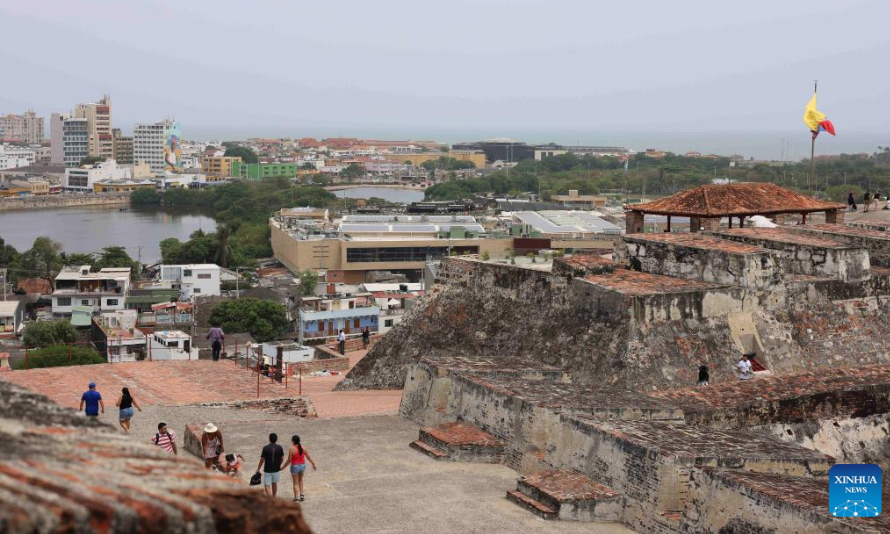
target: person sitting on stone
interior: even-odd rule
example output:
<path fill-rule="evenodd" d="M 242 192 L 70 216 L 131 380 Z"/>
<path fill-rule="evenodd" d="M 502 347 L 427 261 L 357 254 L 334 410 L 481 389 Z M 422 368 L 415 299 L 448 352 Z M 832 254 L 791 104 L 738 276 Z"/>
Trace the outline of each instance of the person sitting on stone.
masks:
<path fill-rule="evenodd" d="M 747 354 L 743 354 L 741 360 L 737 364 L 739 371 L 739 379 L 743 380 L 747 380 L 754 377 L 753 375 L 751 363 Z"/>

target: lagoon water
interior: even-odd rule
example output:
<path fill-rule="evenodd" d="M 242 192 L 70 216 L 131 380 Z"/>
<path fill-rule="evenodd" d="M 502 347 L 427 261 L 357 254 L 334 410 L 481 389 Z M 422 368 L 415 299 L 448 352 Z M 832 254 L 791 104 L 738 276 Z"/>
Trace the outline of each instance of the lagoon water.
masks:
<path fill-rule="evenodd" d="M 141 256 L 143 263 L 151 264 L 160 260 L 159 241 L 172 237 L 185 241 L 194 230 L 215 231 L 216 225 L 213 219 L 197 212 L 166 211 L 156 208 L 128 208 L 122 212 L 119 206 L 88 206 L 86 207 L 13 211 L 0 213 L 0 236 L 20 252 L 29 249 L 37 237 L 45 236 L 61 243 L 65 252 L 98 253 L 103 247 L 120 245 L 125 247 L 132 258 L 137 259 Z"/>

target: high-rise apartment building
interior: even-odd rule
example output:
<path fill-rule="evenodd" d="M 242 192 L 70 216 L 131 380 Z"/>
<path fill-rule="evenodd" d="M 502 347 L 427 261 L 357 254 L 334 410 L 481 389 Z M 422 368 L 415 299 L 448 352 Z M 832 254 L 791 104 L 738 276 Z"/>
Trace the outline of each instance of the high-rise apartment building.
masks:
<path fill-rule="evenodd" d="M 122 131 L 116 128 L 112 130 L 114 152 L 113 159 L 120 165 L 129 165 L 134 163 L 133 157 L 134 143 L 134 138 L 123 136 Z"/>
<path fill-rule="evenodd" d="M 133 162 L 143 161 L 148 164 L 153 173 L 160 173 L 166 170 L 181 170 L 181 155 L 179 126 L 171 117 L 160 122 L 148 124 L 136 124 L 134 128 L 133 145 Z"/>
<path fill-rule="evenodd" d="M 55 113 L 51 114 L 51 162 L 55 165 L 63 165 L 67 167 L 78 167 L 83 159 L 89 155 L 89 136 L 88 119 L 72 117 L 64 114 Z"/>
<path fill-rule="evenodd" d="M 87 119 L 89 150 L 89 155 L 105 160 L 114 157 L 114 143 L 112 133 L 112 103 L 109 95 L 104 95 L 98 102 L 76 105 L 74 112 L 74 117 Z"/>
<path fill-rule="evenodd" d="M 11 114 L 0 116 L 0 140 L 11 141 L 17 141 L 29 144 L 39 144 L 43 142 L 44 138 L 44 117 L 38 117 L 33 110 L 29 110 L 19 115 Z"/>

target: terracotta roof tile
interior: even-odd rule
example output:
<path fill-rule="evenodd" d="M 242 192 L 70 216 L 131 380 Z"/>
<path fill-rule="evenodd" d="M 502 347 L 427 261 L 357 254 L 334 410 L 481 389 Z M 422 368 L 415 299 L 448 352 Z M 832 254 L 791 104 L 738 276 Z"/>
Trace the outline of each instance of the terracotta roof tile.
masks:
<path fill-rule="evenodd" d="M 820 201 L 804 195 L 778 186 L 773 183 L 741 183 L 718 185 L 707 185 L 685 190 L 676 194 L 646 203 L 625 205 L 626 210 L 653 214 L 708 217 L 785 213 L 795 213 L 841 209 L 845 208 L 844 204 Z"/>

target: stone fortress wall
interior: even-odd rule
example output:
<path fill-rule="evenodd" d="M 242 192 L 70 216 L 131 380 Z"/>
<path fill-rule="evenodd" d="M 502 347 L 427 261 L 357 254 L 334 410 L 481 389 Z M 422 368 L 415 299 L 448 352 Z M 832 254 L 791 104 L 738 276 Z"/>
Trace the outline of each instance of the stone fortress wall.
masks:
<path fill-rule="evenodd" d="M 343 388 L 404 387 L 401 414 L 429 429 L 460 422 L 503 442 L 502 461 L 530 480 L 568 470 L 620 497 L 620 514 L 607 516 L 642 532 L 872 532 L 890 528 L 882 518 L 853 521 L 830 517 L 827 507 L 827 471 L 835 461 L 870 461 L 889 467 L 890 355 L 883 344 L 890 310 L 890 270 L 870 264 L 870 252 L 882 253 L 885 236 L 876 234 L 873 242 L 857 228 L 822 224 L 816 229 L 733 230 L 706 234 L 629 235 L 617 243 L 613 261 L 582 255 L 556 260 L 550 271 L 465 259 L 446 259 L 433 288 L 401 326 L 388 334 L 348 376 Z M 753 352 L 767 370 L 751 381 L 738 381 L 733 366 L 741 354 Z M 545 516 L 552 500 L 512 494 L 511 499 Z M 711 386 L 694 388 L 699 364 L 710 366 Z"/>

